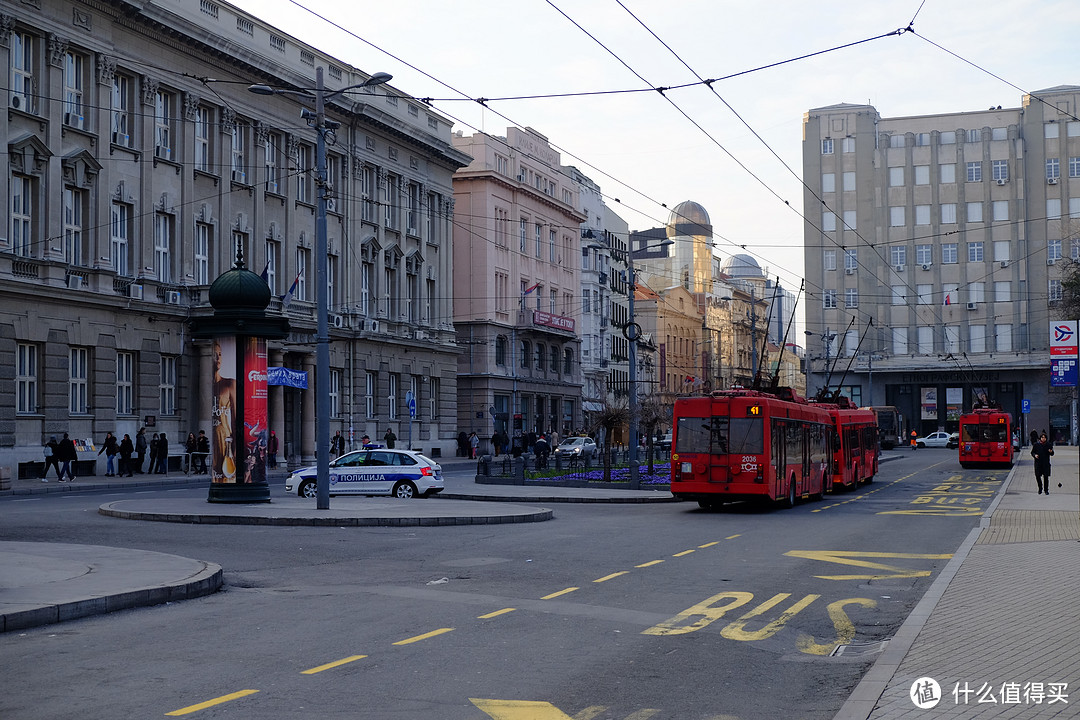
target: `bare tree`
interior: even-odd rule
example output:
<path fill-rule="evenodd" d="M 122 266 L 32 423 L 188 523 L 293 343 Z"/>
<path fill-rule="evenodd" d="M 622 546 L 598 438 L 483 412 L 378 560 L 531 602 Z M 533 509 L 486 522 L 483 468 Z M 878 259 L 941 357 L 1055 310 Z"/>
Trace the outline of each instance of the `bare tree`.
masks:
<path fill-rule="evenodd" d="M 1061 281 L 1062 297 L 1060 311 L 1064 319 L 1073 319 L 1080 318 L 1080 262 L 1070 259 L 1065 261 L 1064 266 L 1061 271 Z"/>
<path fill-rule="evenodd" d="M 602 452 L 604 473 L 604 481 L 610 482 L 612 461 L 611 454 L 611 439 L 614 435 L 616 429 L 626 426 L 629 421 L 629 410 L 624 401 L 617 404 L 605 404 L 603 409 L 592 414 L 592 426 L 590 430 L 604 429 L 604 439 Z"/>
<path fill-rule="evenodd" d="M 659 428 L 670 423 L 672 415 L 672 407 L 655 395 L 644 398 L 639 405 L 639 421 L 645 437 L 648 460 L 648 472 L 652 475 L 654 467 L 654 441 Z"/>

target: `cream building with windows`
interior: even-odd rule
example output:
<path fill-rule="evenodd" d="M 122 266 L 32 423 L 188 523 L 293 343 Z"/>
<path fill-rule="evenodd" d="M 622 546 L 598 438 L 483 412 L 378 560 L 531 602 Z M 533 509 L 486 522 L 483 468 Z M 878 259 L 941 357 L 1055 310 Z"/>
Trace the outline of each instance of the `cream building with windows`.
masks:
<path fill-rule="evenodd" d="M 828 365 L 838 365 L 831 381 L 861 405 L 896 405 L 917 433 L 956 429 L 959 411 L 970 408 L 973 396 L 983 391 L 1020 419 L 1025 399 L 1031 404 L 1022 429 L 1068 430 L 1068 408 L 1049 388 L 1049 329 L 1061 291 L 1059 262 L 1064 258 L 1080 258 L 1080 240 L 1072 226 L 1080 215 L 1080 87 L 1060 86 L 1023 96 L 1020 107 L 898 118 L 883 118 L 872 105 L 842 104 L 809 110 L 804 119 L 803 160 L 807 214 L 804 233 L 806 276 L 810 291 L 807 318 L 811 394 L 824 384 Z M 853 355 L 852 372 L 840 377 Z"/>

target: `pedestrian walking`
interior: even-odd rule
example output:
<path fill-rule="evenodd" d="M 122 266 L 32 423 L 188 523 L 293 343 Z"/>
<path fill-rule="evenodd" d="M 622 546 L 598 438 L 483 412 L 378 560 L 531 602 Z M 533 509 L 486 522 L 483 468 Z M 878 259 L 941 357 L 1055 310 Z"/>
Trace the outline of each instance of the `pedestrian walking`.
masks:
<path fill-rule="evenodd" d="M 196 442 L 196 458 L 198 459 L 197 470 L 198 474 L 204 474 L 208 473 L 208 459 L 211 451 L 209 439 L 204 430 L 200 430 Z M 276 442 L 276 438 L 273 438 Z"/>
<path fill-rule="evenodd" d="M 1034 459 L 1034 471 L 1038 487 L 1038 494 L 1044 494 L 1049 495 L 1049 486 L 1051 470 L 1051 464 L 1050 457 L 1054 455 L 1053 443 L 1049 440 L 1045 430 L 1033 445 L 1031 454 Z"/>
<path fill-rule="evenodd" d="M 387 448 L 391 449 L 395 448 L 397 437 L 389 427 L 384 435 L 384 440 L 386 444 Z"/>
<path fill-rule="evenodd" d="M 143 474 L 143 466 L 146 454 L 148 448 L 148 444 L 145 435 L 145 428 L 140 428 L 137 432 L 135 442 L 135 451 L 137 455 L 137 471 L 139 474 Z"/>
<path fill-rule="evenodd" d="M 194 432 L 189 432 L 184 446 L 185 452 L 185 457 L 184 461 L 185 465 L 184 470 L 185 473 L 194 472 L 195 468 L 195 454 L 197 451 L 197 441 Z"/>
<path fill-rule="evenodd" d="M 271 429 L 267 443 L 268 465 L 270 469 L 276 469 L 277 465 L 277 457 L 279 446 L 279 442 L 275 432 Z"/>
<path fill-rule="evenodd" d="M 910 445 L 912 450 L 917 450 L 917 433 L 913 428 L 910 433 Z"/>
<path fill-rule="evenodd" d="M 340 431 L 336 431 L 335 435 L 331 441 L 330 450 L 332 458 L 336 458 L 345 454 L 345 440 Z"/>
<path fill-rule="evenodd" d="M 548 462 L 548 457 L 551 451 L 551 447 L 544 434 L 541 433 L 535 443 L 534 448 L 537 459 L 536 469 L 546 469 Z"/>
<path fill-rule="evenodd" d="M 119 452 L 118 444 L 115 437 L 111 432 L 107 432 L 101 448 L 98 453 L 99 457 L 104 452 L 106 456 L 107 463 L 105 477 L 113 477 L 115 474 L 115 459 Z"/>
<path fill-rule="evenodd" d="M 55 467 L 59 481 L 62 477 L 59 455 L 59 446 L 56 436 L 50 436 L 49 441 L 44 445 L 43 450 L 45 461 L 44 470 L 40 479 L 43 482 L 48 482 L 47 475 L 50 467 Z"/>
<path fill-rule="evenodd" d="M 158 437 L 157 454 L 157 468 L 156 472 L 160 474 L 167 474 L 168 468 L 169 447 L 166 433 L 162 432 Z"/>
<path fill-rule="evenodd" d="M 73 482 L 77 479 L 73 472 L 72 463 L 78 460 L 77 450 L 73 441 L 69 438 L 68 433 L 63 433 L 63 437 L 58 446 L 58 453 L 60 461 L 62 465 L 60 475 L 59 482 L 65 482 L 65 478 L 69 481 Z"/>
<path fill-rule="evenodd" d="M 157 470 L 158 446 L 159 448 L 160 440 L 158 433 L 154 433 L 149 443 L 149 464 L 147 470 L 147 474 L 154 474 Z"/>
<path fill-rule="evenodd" d="M 132 477 L 132 456 L 134 452 L 134 445 L 129 435 L 125 433 L 119 445 L 119 449 L 120 459 L 118 471 L 120 476 Z"/>
<path fill-rule="evenodd" d="M 476 459 L 478 454 L 479 444 L 479 438 L 475 432 L 471 432 L 469 436 L 469 440 L 470 454 L 471 459 Z"/>

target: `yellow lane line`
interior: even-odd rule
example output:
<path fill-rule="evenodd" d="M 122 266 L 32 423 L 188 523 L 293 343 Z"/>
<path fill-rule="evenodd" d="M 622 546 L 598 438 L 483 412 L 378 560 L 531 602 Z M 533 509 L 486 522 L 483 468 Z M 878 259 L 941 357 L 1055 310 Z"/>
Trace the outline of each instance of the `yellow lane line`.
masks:
<path fill-rule="evenodd" d="M 619 571 L 600 578 L 593 581 L 595 583 L 601 583 L 623 575 L 628 574 L 628 571 Z"/>
<path fill-rule="evenodd" d="M 665 560 L 654 560 L 638 565 L 634 566 L 637 568 L 643 568 L 663 563 Z"/>
<path fill-rule="evenodd" d="M 393 643 L 394 646 L 406 645 L 427 639 L 453 631 L 455 628 L 442 628 L 420 635 Z"/>
<path fill-rule="evenodd" d="M 257 693 L 259 690 L 248 689 L 222 696 L 205 702 L 190 706 L 166 713 L 166 716 L 180 716 L 190 714 L 217 705 Z"/>
<path fill-rule="evenodd" d="M 714 546 L 719 544 L 718 540 L 713 542 L 712 542 L 701 545 L 698 546 L 699 549 L 703 549 Z"/>
<path fill-rule="evenodd" d="M 730 540 L 740 537 L 741 537 L 741 534 L 737 534 L 735 535 L 729 536 L 724 539 Z"/>
<path fill-rule="evenodd" d="M 541 599 L 546 600 L 555 598 L 575 591 L 579 589 L 578 587 L 570 587 L 563 590 L 542 597 Z"/>
<path fill-rule="evenodd" d="M 695 552 L 695 551 L 696 550 L 692 549 L 691 550 L 687 550 L 679 553 L 674 554 L 673 557 L 680 557 L 688 555 Z"/>
<path fill-rule="evenodd" d="M 477 617 L 479 619 L 488 619 L 492 618 L 515 611 L 515 608 L 505 608 L 500 610 L 485 614 Z"/>
<path fill-rule="evenodd" d="M 310 675 L 341 666 L 367 657 L 367 655 L 354 655 L 329 663 L 302 671 L 301 674 Z"/>

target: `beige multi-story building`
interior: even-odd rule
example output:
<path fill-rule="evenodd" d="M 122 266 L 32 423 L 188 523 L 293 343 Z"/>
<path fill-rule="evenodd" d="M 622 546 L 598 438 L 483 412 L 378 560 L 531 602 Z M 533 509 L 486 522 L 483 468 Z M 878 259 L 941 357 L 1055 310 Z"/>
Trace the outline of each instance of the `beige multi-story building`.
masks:
<path fill-rule="evenodd" d="M 475 159 L 453 176 L 457 217 L 454 227 L 454 319 L 460 351 L 457 382 L 458 422 L 461 432 L 476 432 L 486 443 L 496 431 L 504 431 L 512 440 L 531 432 L 566 435 L 582 427 L 582 382 L 579 333 L 581 244 L 579 227 L 585 217 L 578 209 L 578 186 L 560 164 L 560 154 L 535 130 L 509 127 L 505 136 L 454 134 L 453 147 Z"/>
<path fill-rule="evenodd" d="M 270 424 L 281 440 L 280 455 L 295 464 L 315 458 L 316 216 L 316 133 L 300 119 L 302 105 L 311 107 L 317 67 L 323 67 L 329 92 L 365 82 L 370 76 L 221 1 L 193 0 L 139 3 L 0 0 L 0 52 L 8 68 L 7 111 L 0 120 L 9 160 L 0 188 L 10 211 L 0 237 L 0 388 L 0 464 L 30 472 L 50 434 L 97 440 L 113 433 L 165 432 L 175 445 L 190 431 L 211 427 L 211 357 L 209 344 L 191 339 L 188 322 L 211 313 L 206 291 L 242 249 L 247 268 L 264 273 L 274 298 L 268 312 L 287 315 L 292 336 L 269 344 L 269 364 L 308 374 L 308 389 L 273 385 L 269 396 Z M 437 455 L 454 447 L 457 358 L 451 307 L 452 173 L 469 159 L 451 146 L 449 120 L 387 84 L 330 98 L 326 116 L 338 124 L 328 148 L 328 231 L 331 430 L 380 439 L 389 427 L 404 442 Z M 268 98 L 247 91 L 255 82 L 293 93 Z M 413 422 L 404 398 L 410 390 L 417 402 Z"/>
<path fill-rule="evenodd" d="M 829 366 L 835 366 L 830 382 L 861 405 L 897 405 L 908 427 L 920 433 L 957 427 L 957 416 L 982 392 L 1024 421 L 1022 429 L 1056 429 L 1059 438 L 1068 434 L 1068 403 L 1050 390 L 1049 326 L 1061 295 L 1060 260 L 1080 257 L 1080 242 L 1073 227 L 1080 214 L 1080 86 L 1048 88 L 1025 96 L 1020 107 L 900 118 L 883 118 L 873 106 L 844 104 L 812 109 L 804 118 L 803 168 L 806 185 L 805 262 L 810 301 L 807 305 L 808 358 L 812 372 L 810 393 L 824 385 Z M 851 371 L 843 373 L 853 355 Z"/>

